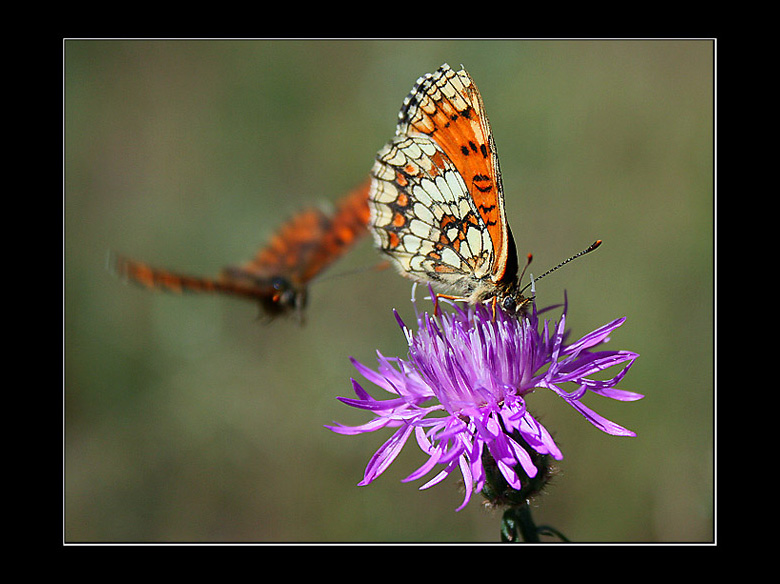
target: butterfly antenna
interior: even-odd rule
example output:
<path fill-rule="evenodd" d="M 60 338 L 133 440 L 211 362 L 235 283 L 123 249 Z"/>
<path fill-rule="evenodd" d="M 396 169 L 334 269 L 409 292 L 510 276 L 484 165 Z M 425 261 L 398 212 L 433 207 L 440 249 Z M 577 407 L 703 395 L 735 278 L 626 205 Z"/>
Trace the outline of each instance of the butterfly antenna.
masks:
<path fill-rule="evenodd" d="M 527 260 L 525 265 L 517 281 L 520 282 L 524 276 L 525 273 L 531 262 L 532 262 L 533 256 L 530 252 L 527 256 Z"/>
<path fill-rule="evenodd" d="M 570 262 L 580 257 L 597 249 L 601 244 L 603 240 L 597 240 L 587 248 L 572 256 L 550 269 L 537 278 L 531 280 L 531 282 L 521 289 L 520 293 L 524 292 L 528 287 Z M 529 259 L 526 268 L 531 259 L 529 253 Z M 524 268 L 523 272 L 525 272 Z"/>

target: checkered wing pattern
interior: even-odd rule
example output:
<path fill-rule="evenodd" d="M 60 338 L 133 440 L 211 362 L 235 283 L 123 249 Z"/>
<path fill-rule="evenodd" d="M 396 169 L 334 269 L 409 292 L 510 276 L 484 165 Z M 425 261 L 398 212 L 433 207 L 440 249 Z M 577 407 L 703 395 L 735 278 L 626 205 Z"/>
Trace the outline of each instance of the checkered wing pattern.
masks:
<path fill-rule="evenodd" d="M 480 94 L 466 70 L 455 72 L 445 64 L 434 73 L 421 77 L 403 103 L 395 136 L 378 154 L 373 168 L 369 204 L 372 213 L 369 224 L 379 248 L 394 260 L 403 274 L 415 280 L 437 283 L 459 295 L 477 301 L 496 296 L 507 279 L 516 279 L 516 262 L 508 269 L 508 259 L 515 249 L 506 222 L 498 158 Z"/>

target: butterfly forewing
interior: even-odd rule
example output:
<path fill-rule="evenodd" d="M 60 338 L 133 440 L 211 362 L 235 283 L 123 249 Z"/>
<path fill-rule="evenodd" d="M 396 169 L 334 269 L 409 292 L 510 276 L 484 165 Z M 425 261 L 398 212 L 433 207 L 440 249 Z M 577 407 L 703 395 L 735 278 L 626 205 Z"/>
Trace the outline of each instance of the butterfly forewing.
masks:
<path fill-rule="evenodd" d="M 479 299 L 496 294 L 496 286 L 505 276 L 510 241 L 503 208 L 503 198 L 496 154 L 480 95 L 466 71 L 456 73 L 444 64 L 437 72 L 421 77 L 405 101 L 401 110 L 395 138 L 379 152 L 372 173 L 373 178 L 369 201 L 372 213 L 370 223 L 379 247 L 395 260 L 404 274 L 416 280 L 440 282 L 460 295 Z"/>
<path fill-rule="evenodd" d="M 489 123 L 480 94 L 470 75 L 464 70 L 456 72 L 444 64 L 436 73 L 422 77 L 405 101 L 399 117 L 397 135 L 413 135 L 417 133 L 428 135 L 454 164 L 461 176 L 472 199 L 490 234 L 496 254 L 496 281 L 503 276 L 503 263 L 506 257 L 507 237 L 502 187 L 498 159 Z"/>

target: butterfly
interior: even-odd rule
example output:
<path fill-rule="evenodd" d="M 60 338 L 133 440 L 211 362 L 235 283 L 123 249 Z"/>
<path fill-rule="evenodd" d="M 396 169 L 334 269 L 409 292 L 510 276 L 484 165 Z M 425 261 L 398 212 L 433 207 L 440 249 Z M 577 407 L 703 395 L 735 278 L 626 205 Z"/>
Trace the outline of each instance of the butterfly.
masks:
<path fill-rule="evenodd" d="M 173 292 L 219 293 L 259 302 L 262 312 L 269 318 L 294 312 L 300 316 L 307 302 L 308 283 L 354 245 L 367 231 L 369 212 L 367 201 L 369 181 L 365 182 L 337 201 L 333 213 L 327 213 L 318 207 L 309 207 L 295 214 L 278 228 L 266 245 L 257 252 L 253 259 L 243 264 L 224 268 L 217 278 L 191 276 L 152 267 L 121 255 L 112 255 L 109 259 L 111 270 L 120 277 L 151 289 Z"/>
<path fill-rule="evenodd" d="M 464 298 L 472 303 L 491 301 L 512 314 L 520 313 L 533 299 L 524 296 L 519 284 L 517 250 L 505 213 L 503 186 L 496 147 L 481 95 L 470 75 L 463 69 L 456 72 L 445 63 L 436 71 L 420 77 L 404 101 L 398 119 L 395 136 L 377 154 L 371 173 L 369 228 L 380 250 L 390 256 L 402 274 L 416 281 L 430 283 L 451 291 L 454 295 L 438 294 L 439 297 Z M 599 247 L 599 241 L 575 257 Z"/>

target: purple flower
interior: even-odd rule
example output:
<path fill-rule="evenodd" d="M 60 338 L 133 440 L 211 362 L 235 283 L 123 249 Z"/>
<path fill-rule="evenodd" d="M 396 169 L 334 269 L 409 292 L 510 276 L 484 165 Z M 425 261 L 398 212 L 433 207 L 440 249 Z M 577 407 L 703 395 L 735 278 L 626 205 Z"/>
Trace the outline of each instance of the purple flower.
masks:
<path fill-rule="evenodd" d="M 553 391 L 599 429 L 612 435 L 632 436 L 636 434 L 600 416 L 580 401 L 588 391 L 617 400 L 631 401 L 643 398 L 641 394 L 615 389 L 639 355 L 629 351 L 592 351 L 595 346 L 607 341 L 609 336 L 626 318 L 617 319 L 572 343 L 565 343 L 566 307 L 559 322 L 539 321 L 535 305 L 531 316 L 518 318 L 506 314 L 483 304 L 458 307 L 437 317 L 426 313 L 417 314 L 417 332 L 411 330 L 396 316 L 409 345 L 409 359 L 386 358 L 379 351 L 377 372 L 352 359 L 357 370 L 368 380 L 393 395 L 390 399 L 375 400 L 353 379 L 357 399 L 339 398 L 345 404 L 370 411 L 375 417 L 365 424 L 352 427 L 339 424 L 327 427 L 340 434 L 353 435 L 389 427 L 398 429 L 372 456 L 360 485 L 368 485 L 388 468 L 412 434 L 429 458 L 421 467 L 405 478 L 404 482 L 419 479 L 441 464 L 445 467 L 420 489 L 436 485 L 459 467 L 465 484 L 465 499 L 457 510 L 464 508 L 473 493 L 482 491 L 486 475 L 482 460 L 486 449 L 511 489 L 521 489 L 521 476 L 534 477 L 538 471 L 528 450 L 560 460 L 564 456 L 547 430 L 527 411 L 526 398 L 538 388 Z M 623 365 L 618 373 L 606 381 L 591 376 L 616 365 Z M 571 391 L 564 390 L 564 384 L 575 384 Z"/>

